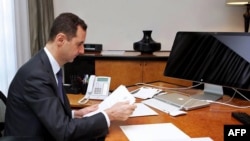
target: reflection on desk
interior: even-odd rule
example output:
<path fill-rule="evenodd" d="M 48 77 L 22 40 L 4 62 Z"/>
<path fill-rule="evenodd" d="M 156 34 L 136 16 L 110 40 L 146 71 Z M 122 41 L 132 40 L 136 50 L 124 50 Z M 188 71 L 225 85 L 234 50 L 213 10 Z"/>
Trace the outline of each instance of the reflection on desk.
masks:
<path fill-rule="evenodd" d="M 223 105 L 213 103 L 208 107 L 202 108 L 190 111 L 189 110 L 187 115 L 174 117 L 171 116 L 154 108 L 151 108 L 159 114 L 154 116 L 131 117 L 126 121 L 112 121 L 109 132 L 105 140 L 108 141 L 112 141 L 116 140 L 123 141 L 128 141 L 128 139 L 124 133 L 119 126 L 132 125 L 148 124 L 163 123 L 172 123 L 181 130 L 192 138 L 203 137 L 209 137 L 215 141 L 223 141 L 224 125 L 232 124 L 230 125 L 242 124 L 235 119 L 231 117 L 231 113 L 235 111 L 241 111 L 250 114 L 250 109 L 240 109 Z M 90 100 L 86 105 L 80 105 L 76 102 L 84 95 L 72 95 L 68 94 L 68 95 L 72 108 L 79 108 L 93 104 L 101 103 L 99 101 Z M 221 102 L 227 102 L 234 105 L 241 106 L 249 106 L 250 102 L 235 98 L 230 101 L 231 97 L 224 95 L 222 99 L 218 100 Z M 178 90 L 178 92 L 189 95 L 200 93 L 200 90 L 188 89 L 184 90 Z M 154 85 L 166 87 L 179 87 L 177 86 L 162 82 L 151 83 Z M 127 88 L 130 90 L 134 90 L 138 88 L 138 86 Z M 169 132 L 165 130 L 166 135 L 167 137 Z M 142 100 L 138 99 L 136 102 L 140 102 Z"/>

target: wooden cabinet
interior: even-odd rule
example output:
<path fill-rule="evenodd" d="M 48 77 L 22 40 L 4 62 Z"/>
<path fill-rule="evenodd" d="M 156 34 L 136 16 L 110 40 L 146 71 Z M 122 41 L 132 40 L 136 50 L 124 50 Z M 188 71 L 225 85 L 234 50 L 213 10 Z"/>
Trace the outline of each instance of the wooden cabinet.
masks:
<path fill-rule="evenodd" d="M 158 81 L 167 81 L 166 76 L 164 76 L 164 73 L 163 75 L 166 65 L 167 62 L 165 61 L 145 61 L 143 62 L 142 63 L 142 82 L 147 83 L 147 82 Z"/>
<path fill-rule="evenodd" d="M 82 56 L 79 56 L 76 61 L 79 63 L 74 63 L 70 64 L 75 66 L 68 66 L 66 70 L 71 71 L 69 70 L 79 68 L 77 73 L 83 74 L 86 72 L 90 72 L 98 76 L 111 76 L 111 81 L 110 90 L 116 89 L 119 85 L 124 84 L 122 85 L 128 86 L 133 85 L 137 83 L 145 83 L 157 81 L 161 81 L 188 86 L 193 85 L 189 81 L 185 81 L 167 77 L 163 74 L 166 66 L 169 53 L 168 51 L 162 52 L 155 52 L 152 55 L 148 54 L 141 55 L 139 52 L 130 51 L 120 55 L 103 55 L 99 53 L 95 54 L 89 54 L 87 53 Z M 80 63 L 81 62 L 95 62 L 93 63 Z M 82 66 L 88 64 L 93 66 Z M 89 68 L 91 69 L 91 71 L 85 70 Z M 78 72 L 82 70 L 82 73 Z M 92 71 L 94 68 L 94 72 Z M 72 73 L 68 73 L 67 75 Z"/>
<path fill-rule="evenodd" d="M 141 82 L 141 76 L 142 68 L 138 61 L 130 61 L 122 60 L 124 61 L 118 60 L 96 60 L 95 63 L 95 74 L 100 76 L 102 75 L 111 77 L 111 81 L 110 90 L 113 90 L 122 84 L 127 86 L 128 85 L 132 85 L 136 83 Z"/>
<path fill-rule="evenodd" d="M 95 74 L 98 75 L 102 75 L 111 76 L 111 81 L 110 90 L 113 90 L 122 84 L 128 86 L 133 85 L 137 83 L 145 83 L 157 81 L 171 82 L 171 83 L 184 85 L 189 86 L 190 84 L 189 82 L 185 82 L 185 81 L 167 77 L 163 75 L 164 70 L 166 65 L 166 61 L 152 61 L 148 60 L 144 61 L 139 61 L 113 60 L 96 60 L 95 63 Z"/>
<path fill-rule="evenodd" d="M 140 61 L 112 60 L 98 60 L 95 62 L 96 74 L 97 75 L 103 75 L 112 76 L 110 89 L 113 90 L 122 84 L 127 86 L 136 84 L 137 83 L 144 83 L 153 81 L 158 80 L 163 77 L 163 72 L 161 72 L 164 62 L 162 61 Z"/>

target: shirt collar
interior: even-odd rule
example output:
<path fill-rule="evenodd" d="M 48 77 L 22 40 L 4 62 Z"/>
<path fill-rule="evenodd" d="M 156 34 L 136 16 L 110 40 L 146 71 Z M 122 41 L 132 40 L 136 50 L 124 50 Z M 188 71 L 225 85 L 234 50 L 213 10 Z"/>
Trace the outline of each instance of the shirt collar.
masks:
<path fill-rule="evenodd" d="M 52 67 L 53 73 L 56 75 L 57 72 L 61 69 L 60 66 L 53 56 L 45 46 L 44 48 L 45 52 L 47 55 L 49 59 L 50 63 Z"/>

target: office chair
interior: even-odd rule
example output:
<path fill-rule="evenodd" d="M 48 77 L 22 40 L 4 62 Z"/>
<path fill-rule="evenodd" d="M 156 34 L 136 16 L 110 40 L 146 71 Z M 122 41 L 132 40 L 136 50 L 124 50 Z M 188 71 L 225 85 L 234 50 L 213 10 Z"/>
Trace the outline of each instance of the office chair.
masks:
<path fill-rule="evenodd" d="M 6 104 L 6 100 L 7 100 L 6 96 L 0 91 L 0 137 L 4 136 L 3 135 L 4 125 L 5 118 L 4 120 L 5 116 Z"/>

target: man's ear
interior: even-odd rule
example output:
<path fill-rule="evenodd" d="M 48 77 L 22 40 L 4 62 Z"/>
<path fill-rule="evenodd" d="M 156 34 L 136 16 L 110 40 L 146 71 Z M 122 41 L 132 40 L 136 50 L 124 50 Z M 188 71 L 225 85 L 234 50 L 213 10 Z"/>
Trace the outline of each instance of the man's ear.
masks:
<path fill-rule="evenodd" d="M 58 33 L 60 34 L 57 34 L 56 39 L 56 43 L 60 46 L 62 46 L 66 40 L 66 35 L 62 33 Z"/>

